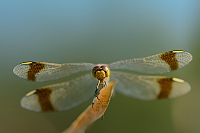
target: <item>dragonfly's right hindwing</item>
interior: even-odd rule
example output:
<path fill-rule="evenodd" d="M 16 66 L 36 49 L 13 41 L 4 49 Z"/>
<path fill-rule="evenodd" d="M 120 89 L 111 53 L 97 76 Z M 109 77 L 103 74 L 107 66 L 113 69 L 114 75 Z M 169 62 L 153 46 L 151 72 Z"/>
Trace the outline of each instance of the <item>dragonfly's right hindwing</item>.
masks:
<path fill-rule="evenodd" d="M 21 106 L 26 109 L 33 111 L 40 112 L 46 112 L 59 111 L 68 110 L 84 102 L 90 98 L 94 94 L 96 83 L 97 81 L 90 75 L 92 74 L 87 74 L 81 77 L 65 82 L 51 85 L 47 86 L 41 88 L 30 92 L 23 97 L 21 101 Z"/>

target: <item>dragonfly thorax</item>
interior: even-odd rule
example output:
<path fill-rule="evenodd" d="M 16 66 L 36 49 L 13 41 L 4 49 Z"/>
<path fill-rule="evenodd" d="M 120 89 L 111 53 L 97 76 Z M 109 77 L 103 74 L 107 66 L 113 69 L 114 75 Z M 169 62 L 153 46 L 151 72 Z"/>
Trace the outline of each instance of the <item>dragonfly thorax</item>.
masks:
<path fill-rule="evenodd" d="M 93 77 L 98 79 L 98 80 L 102 81 L 107 77 L 109 76 L 110 72 L 107 66 L 101 65 L 103 66 L 96 66 L 92 69 L 92 73 Z"/>

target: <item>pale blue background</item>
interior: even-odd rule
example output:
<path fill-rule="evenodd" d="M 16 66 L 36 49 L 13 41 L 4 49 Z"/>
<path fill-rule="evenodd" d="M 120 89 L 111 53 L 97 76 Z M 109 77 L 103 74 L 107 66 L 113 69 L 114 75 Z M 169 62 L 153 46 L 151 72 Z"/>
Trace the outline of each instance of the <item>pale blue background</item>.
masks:
<path fill-rule="evenodd" d="M 67 128 L 86 107 L 91 103 L 91 99 L 87 102 L 78 107 L 68 111 L 53 113 L 36 113 L 25 110 L 20 107 L 20 100 L 24 95 L 30 91 L 49 84 L 60 82 L 64 80 L 42 83 L 35 83 L 26 81 L 17 77 L 12 73 L 12 69 L 19 63 L 26 61 L 40 61 L 60 63 L 75 62 L 109 63 L 113 61 L 137 57 L 143 57 L 171 50 L 175 50 L 182 49 L 191 53 L 194 57 L 193 61 L 183 69 L 165 75 L 181 78 L 189 82 L 192 87 L 192 91 L 187 95 L 171 100 L 166 100 L 147 102 L 125 97 L 117 93 L 111 102 L 106 112 L 104 121 L 99 120 L 92 125 L 87 133 L 98 133 L 102 132 L 107 133 L 115 132 L 156 133 L 196 133 L 200 132 L 200 89 L 199 77 L 200 62 L 199 58 L 200 38 L 200 2 L 197 0 L 170 0 L 166 1 L 154 0 L 149 1 L 145 0 L 109 1 L 97 1 L 89 0 L 81 1 L 58 0 L 60 1 L 47 0 L 49 1 L 39 0 L 30 1 L 24 0 L 1 0 L 0 3 L 0 99 L 0 132 L 13 133 L 28 133 L 45 133 L 43 132 L 53 133 L 60 132 Z"/>

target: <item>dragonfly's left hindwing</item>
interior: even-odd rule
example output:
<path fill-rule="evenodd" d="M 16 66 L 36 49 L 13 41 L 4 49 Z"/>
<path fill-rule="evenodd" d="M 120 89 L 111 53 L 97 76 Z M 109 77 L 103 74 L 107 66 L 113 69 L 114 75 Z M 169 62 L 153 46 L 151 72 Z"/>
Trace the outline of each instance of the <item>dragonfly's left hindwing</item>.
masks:
<path fill-rule="evenodd" d="M 113 72 L 112 74 L 115 79 L 117 80 L 117 84 L 115 88 L 116 90 L 117 91 L 127 96 L 143 100 L 153 100 L 167 98 L 174 98 L 185 94 L 189 92 L 191 88 L 189 84 L 183 80 L 177 78 L 173 78 L 162 76 L 141 76 L 123 72 Z"/>

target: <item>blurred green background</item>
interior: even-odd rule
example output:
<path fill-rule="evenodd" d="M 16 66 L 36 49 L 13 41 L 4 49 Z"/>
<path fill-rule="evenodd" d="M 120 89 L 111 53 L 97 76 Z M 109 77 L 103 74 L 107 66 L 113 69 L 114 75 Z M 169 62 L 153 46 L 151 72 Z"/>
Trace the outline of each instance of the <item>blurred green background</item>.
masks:
<path fill-rule="evenodd" d="M 119 133 L 129 133 L 200 133 L 200 78 L 199 74 L 200 62 L 199 58 L 200 54 L 200 2 L 197 0 L 171 0 L 165 1 L 155 0 L 147 1 L 143 0 L 111 1 L 95 1 L 89 0 L 81 1 L 62 1 L 42 1 L 36 0 L 32 1 L 18 0 L 20 1 L 8 0 L 1 0 L 0 3 L 0 101 L 0 132 L 3 133 L 47 133 L 55 133 L 60 132 L 67 128 L 77 117 L 91 102 L 92 98 L 87 102 L 76 108 L 67 111 L 52 113 L 37 113 L 26 110 L 20 107 L 20 99 L 27 93 L 42 86 L 63 81 L 63 80 L 41 83 L 36 83 L 23 80 L 13 74 L 12 69 L 18 64 L 24 61 L 39 61 L 61 63 L 81 62 L 102 63 L 108 63 L 119 60 L 147 56 L 171 50 L 184 50 L 190 52 L 194 57 L 192 62 L 187 66 L 177 71 L 166 74 L 168 76 L 174 76 L 185 80 L 190 83 L 192 90 L 187 94 L 181 97 L 175 99 L 155 101 L 141 101 L 127 97 L 117 93 L 111 102 L 105 114 L 105 119 L 96 121 L 87 131 L 89 133 Z"/>

